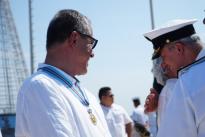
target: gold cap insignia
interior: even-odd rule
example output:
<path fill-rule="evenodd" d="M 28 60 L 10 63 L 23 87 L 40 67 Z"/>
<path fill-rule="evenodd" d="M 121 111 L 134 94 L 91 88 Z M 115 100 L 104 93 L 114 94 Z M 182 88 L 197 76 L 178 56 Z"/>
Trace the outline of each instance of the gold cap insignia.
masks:
<path fill-rule="evenodd" d="M 166 39 L 166 43 L 170 43 L 170 40 L 168 39 Z"/>

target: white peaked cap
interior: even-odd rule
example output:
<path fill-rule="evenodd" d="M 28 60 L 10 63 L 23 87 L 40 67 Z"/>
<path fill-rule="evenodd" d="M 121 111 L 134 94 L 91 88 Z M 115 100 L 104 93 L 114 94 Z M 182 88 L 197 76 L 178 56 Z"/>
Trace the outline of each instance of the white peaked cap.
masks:
<path fill-rule="evenodd" d="M 163 26 L 155 29 L 151 31 L 144 34 L 144 37 L 153 43 L 153 47 L 155 51 L 153 55 L 153 59 L 157 57 L 159 57 L 160 51 L 163 47 L 164 45 L 174 41 L 178 40 L 182 38 L 184 38 L 193 34 L 195 34 L 195 30 L 193 26 L 193 24 L 198 20 L 196 19 L 188 19 L 190 20 L 184 19 L 176 19 L 178 20 L 173 20 L 168 22 Z"/>

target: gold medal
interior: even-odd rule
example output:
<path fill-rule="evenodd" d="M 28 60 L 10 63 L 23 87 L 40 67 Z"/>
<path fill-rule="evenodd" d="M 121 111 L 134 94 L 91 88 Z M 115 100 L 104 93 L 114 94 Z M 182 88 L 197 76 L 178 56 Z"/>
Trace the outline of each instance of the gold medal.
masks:
<path fill-rule="evenodd" d="M 89 107 L 88 112 L 88 113 L 90 117 L 91 122 L 95 125 L 97 124 L 97 120 L 94 114 L 93 114 L 91 109 Z"/>

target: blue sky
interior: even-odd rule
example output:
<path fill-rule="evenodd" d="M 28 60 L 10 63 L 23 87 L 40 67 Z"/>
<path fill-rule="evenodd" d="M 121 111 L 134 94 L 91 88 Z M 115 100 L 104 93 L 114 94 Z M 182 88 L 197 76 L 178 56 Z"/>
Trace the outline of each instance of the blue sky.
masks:
<path fill-rule="evenodd" d="M 46 33 L 49 22 L 56 12 L 61 9 L 69 8 L 78 10 L 85 15 L 91 20 L 95 38 L 100 41 L 94 51 L 95 57 L 89 61 L 89 70 L 87 75 L 79 77 L 83 85 L 89 89 L 93 93 L 97 96 L 99 88 L 103 86 L 109 86 L 112 88 L 115 95 L 115 102 L 121 105 L 130 113 L 132 112 L 133 106 L 131 99 L 137 96 L 141 98 L 143 103 L 153 82 L 151 71 L 152 64 L 151 60 L 152 46 L 143 36 L 143 34 L 151 29 L 150 13 L 149 8 L 149 0 L 103 0 L 101 1 L 95 0 L 33 0 L 33 19 L 35 62 L 35 67 L 37 67 L 38 63 L 44 61 L 46 51 L 45 49 Z M 205 40 L 205 27 L 202 23 L 202 21 L 205 16 L 204 8 L 205 2 L 204 0 L 171 0 L 167 1 L 163 0 L 153 1 L 154 11 L 155 27 L 160 26 L 169 20 L 182 18 L 185 19 L 197 18 L 198 21 L 195 25 L 196 30 L 204 42 Z M 28 0 L 10 0 L 12 10 L 20 40 L 26 60 L 29 69 L 29 44 L 28 9 Z"/>

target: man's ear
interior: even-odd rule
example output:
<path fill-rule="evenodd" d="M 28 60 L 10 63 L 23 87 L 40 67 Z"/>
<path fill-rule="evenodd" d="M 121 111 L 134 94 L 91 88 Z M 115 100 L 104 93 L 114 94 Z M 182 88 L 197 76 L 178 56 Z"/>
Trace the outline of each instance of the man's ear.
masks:
<path fill-rule="evenodd" d="M 178 55 L 183 55 L 185 51 L 185 47 L 184 43 L 180 42 L 178 42 L 175 44 L 176 50 Z"/>
<path fill-rule="evenodd" d="M 72 31 L 74 32 L 71 32 L 70 36 L 68 36 L 67 41 L 70 46 L 74 47 L 76 44 L 78 37 L 78 35 L 76 31 Z"/>

